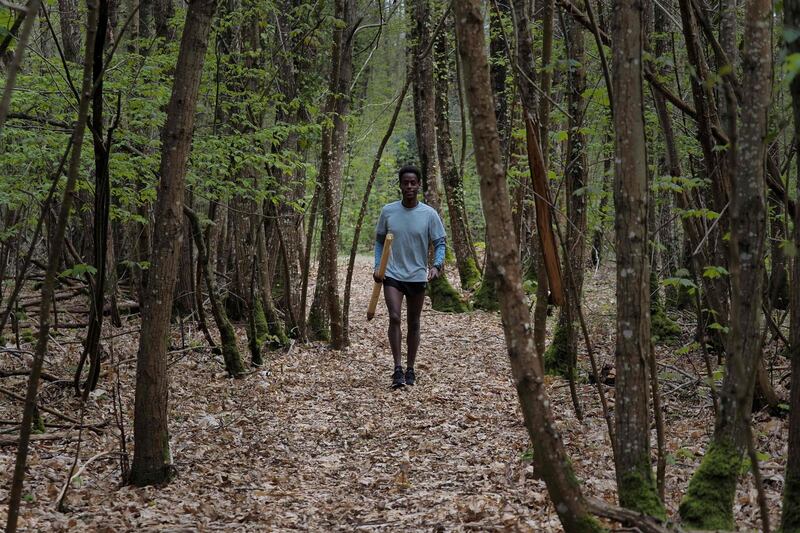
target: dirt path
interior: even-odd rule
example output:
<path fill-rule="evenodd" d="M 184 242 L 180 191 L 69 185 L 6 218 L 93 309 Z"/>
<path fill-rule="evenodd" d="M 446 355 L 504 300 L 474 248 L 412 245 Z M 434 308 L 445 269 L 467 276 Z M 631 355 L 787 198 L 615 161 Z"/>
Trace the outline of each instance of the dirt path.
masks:
<path fill-rule="evenodd" d="M 205 350 L 175 355 L 171 370 L 172 450 L 179 477 L 162 489 L 118 487 L 119 471 L 113 458 L 91 464 L 69 496 L 70 514 L 55 513 L 52 505 L 65 477 L 76 444 L 39 443 L 34 446 L 23 514 L 24 525 L 32 530 L 68 528 L 117 531 L 145 528 L 165 530 L 440 530 L 561 531 L 542 481 L 535 478 L 527 456 L 528 440 L 519 413 L 498 316 L 481 312 L 457 316 L 433 312 L 426 303 L 423 318 L 417 385 L 393 392 L 389 387 L 392 366 L 385 334 L 387 322 L 385 307 L 379 306 L 378 316 L 368 324 L 364 318 L 370 278 L 370 260 L 359 260 L 352 309 L 352 346 L 339 354 L 318 346 L 296 346 L 287 354 L 274 354 L 268 368 L 237 381 L 227 380 Z M 565 384 L 557 380 L 551 387 L 553 407 L 578 474 L 588 494 L 613 499 L 614 487 L 611 452 L 591 384 L 580 385 L 587 418 L 582 425 L 575 419 Z M 682 456 L 669 469 L 668 506 L 673 512 L 697 459 Z M 690 434 L 680 419 L 676 419 L 670 449 L 698 446 L 706 439 L 706 430 Z M 112 429 L 85 442 L 83 458 L 116 448 Z M 110 418 L 111 400 L 102 394 L 90 405 L 90 419 Z M 46 389 L 44 395 L 67 412 L 75 402 L 67 393 Z M 133 364 L 126 364 L 122 377 L 128 409 L 132 408 Z M 737 516 L 753 526 L 755 504 L 739 497 Z M 121 360 L 135 355 L 135 341 L 129 338 L 114 345 Z M 0 472 L 11 472 L 14 447 L 0 447 Z M 10 419 L 19 407 L 1 399 L 0 417 Z M 7 482 L 0 491 L 0 515 L 5 515 Z M 594 329 L 601 345 L 608 334 L 602 325 Z M 601 318 L 608 311 L 595 301 L 594 309 Z M 695 412 L 682 407 L 686 419 Z M 742 497 L 752 496 L 745 485 Z"/>

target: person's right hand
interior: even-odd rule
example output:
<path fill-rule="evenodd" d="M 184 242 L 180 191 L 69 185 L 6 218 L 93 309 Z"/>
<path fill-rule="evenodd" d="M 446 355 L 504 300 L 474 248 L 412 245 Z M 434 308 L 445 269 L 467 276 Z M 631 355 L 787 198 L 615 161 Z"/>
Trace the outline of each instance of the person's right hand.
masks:
<path fill-rule="evenodd" d="M 373 272 L 373 278 L 376 283 L 383 283 L 383 277 L 378 275 L 377 270 Z"/>

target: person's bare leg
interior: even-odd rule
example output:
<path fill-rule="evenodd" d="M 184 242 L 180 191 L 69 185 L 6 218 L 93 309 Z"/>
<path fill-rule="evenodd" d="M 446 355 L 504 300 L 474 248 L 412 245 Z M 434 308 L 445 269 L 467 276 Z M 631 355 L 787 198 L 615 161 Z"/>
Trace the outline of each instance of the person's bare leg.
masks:
<path fill-rule="evenodd" d="M 401 327 L 401 313 L 403 297 L 403 293 L 394 287 L 384 285 L 384 294 L 389 316 L 388 338 L 394 361 L 394 367 L 402 366 L 401 349 L 402 334 Z"/>
<path fill-rule="evenodd" d="M 407 298 L 407 319 L 408 323 L 407 342 L 408 353 L 407 360 L 407 368 L 413 368 L 415 363 L 416 358 L 420 341 L 420 319 L 425 297 L 424 291 L 416 295 L 409 295 Z"/>

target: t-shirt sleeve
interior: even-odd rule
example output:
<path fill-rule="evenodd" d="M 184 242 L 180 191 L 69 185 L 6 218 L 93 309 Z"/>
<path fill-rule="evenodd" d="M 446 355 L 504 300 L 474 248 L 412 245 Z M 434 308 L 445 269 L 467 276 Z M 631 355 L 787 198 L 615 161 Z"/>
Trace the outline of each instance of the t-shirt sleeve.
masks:
<path fill-rule="evenodd" d="M 435 210 L 431 209 L 429 220 L 428 236 L 430 241 L 433 242 L 446 237 L 446 234 L 444 226 L 438 214 Z"/>
<path fill-rule="evenodd" d="M 385 213 L 385 209 L 382 209 L 376 226 L 376 239 L 387 236 L 388 231 L 387 222 L 387 218 Z"/>

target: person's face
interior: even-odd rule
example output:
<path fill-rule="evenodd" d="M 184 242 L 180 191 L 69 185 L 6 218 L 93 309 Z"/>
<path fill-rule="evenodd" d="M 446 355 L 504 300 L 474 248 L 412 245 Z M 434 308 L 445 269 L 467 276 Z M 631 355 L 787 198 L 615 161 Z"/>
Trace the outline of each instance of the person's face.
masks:
<path fill-rule="evenodd" d="M 418 177 L 415 173 L 404 173 L 400 179 L 400 189 L 404 200 L 412 200 L 416 199 L 420 185 Z"/>

